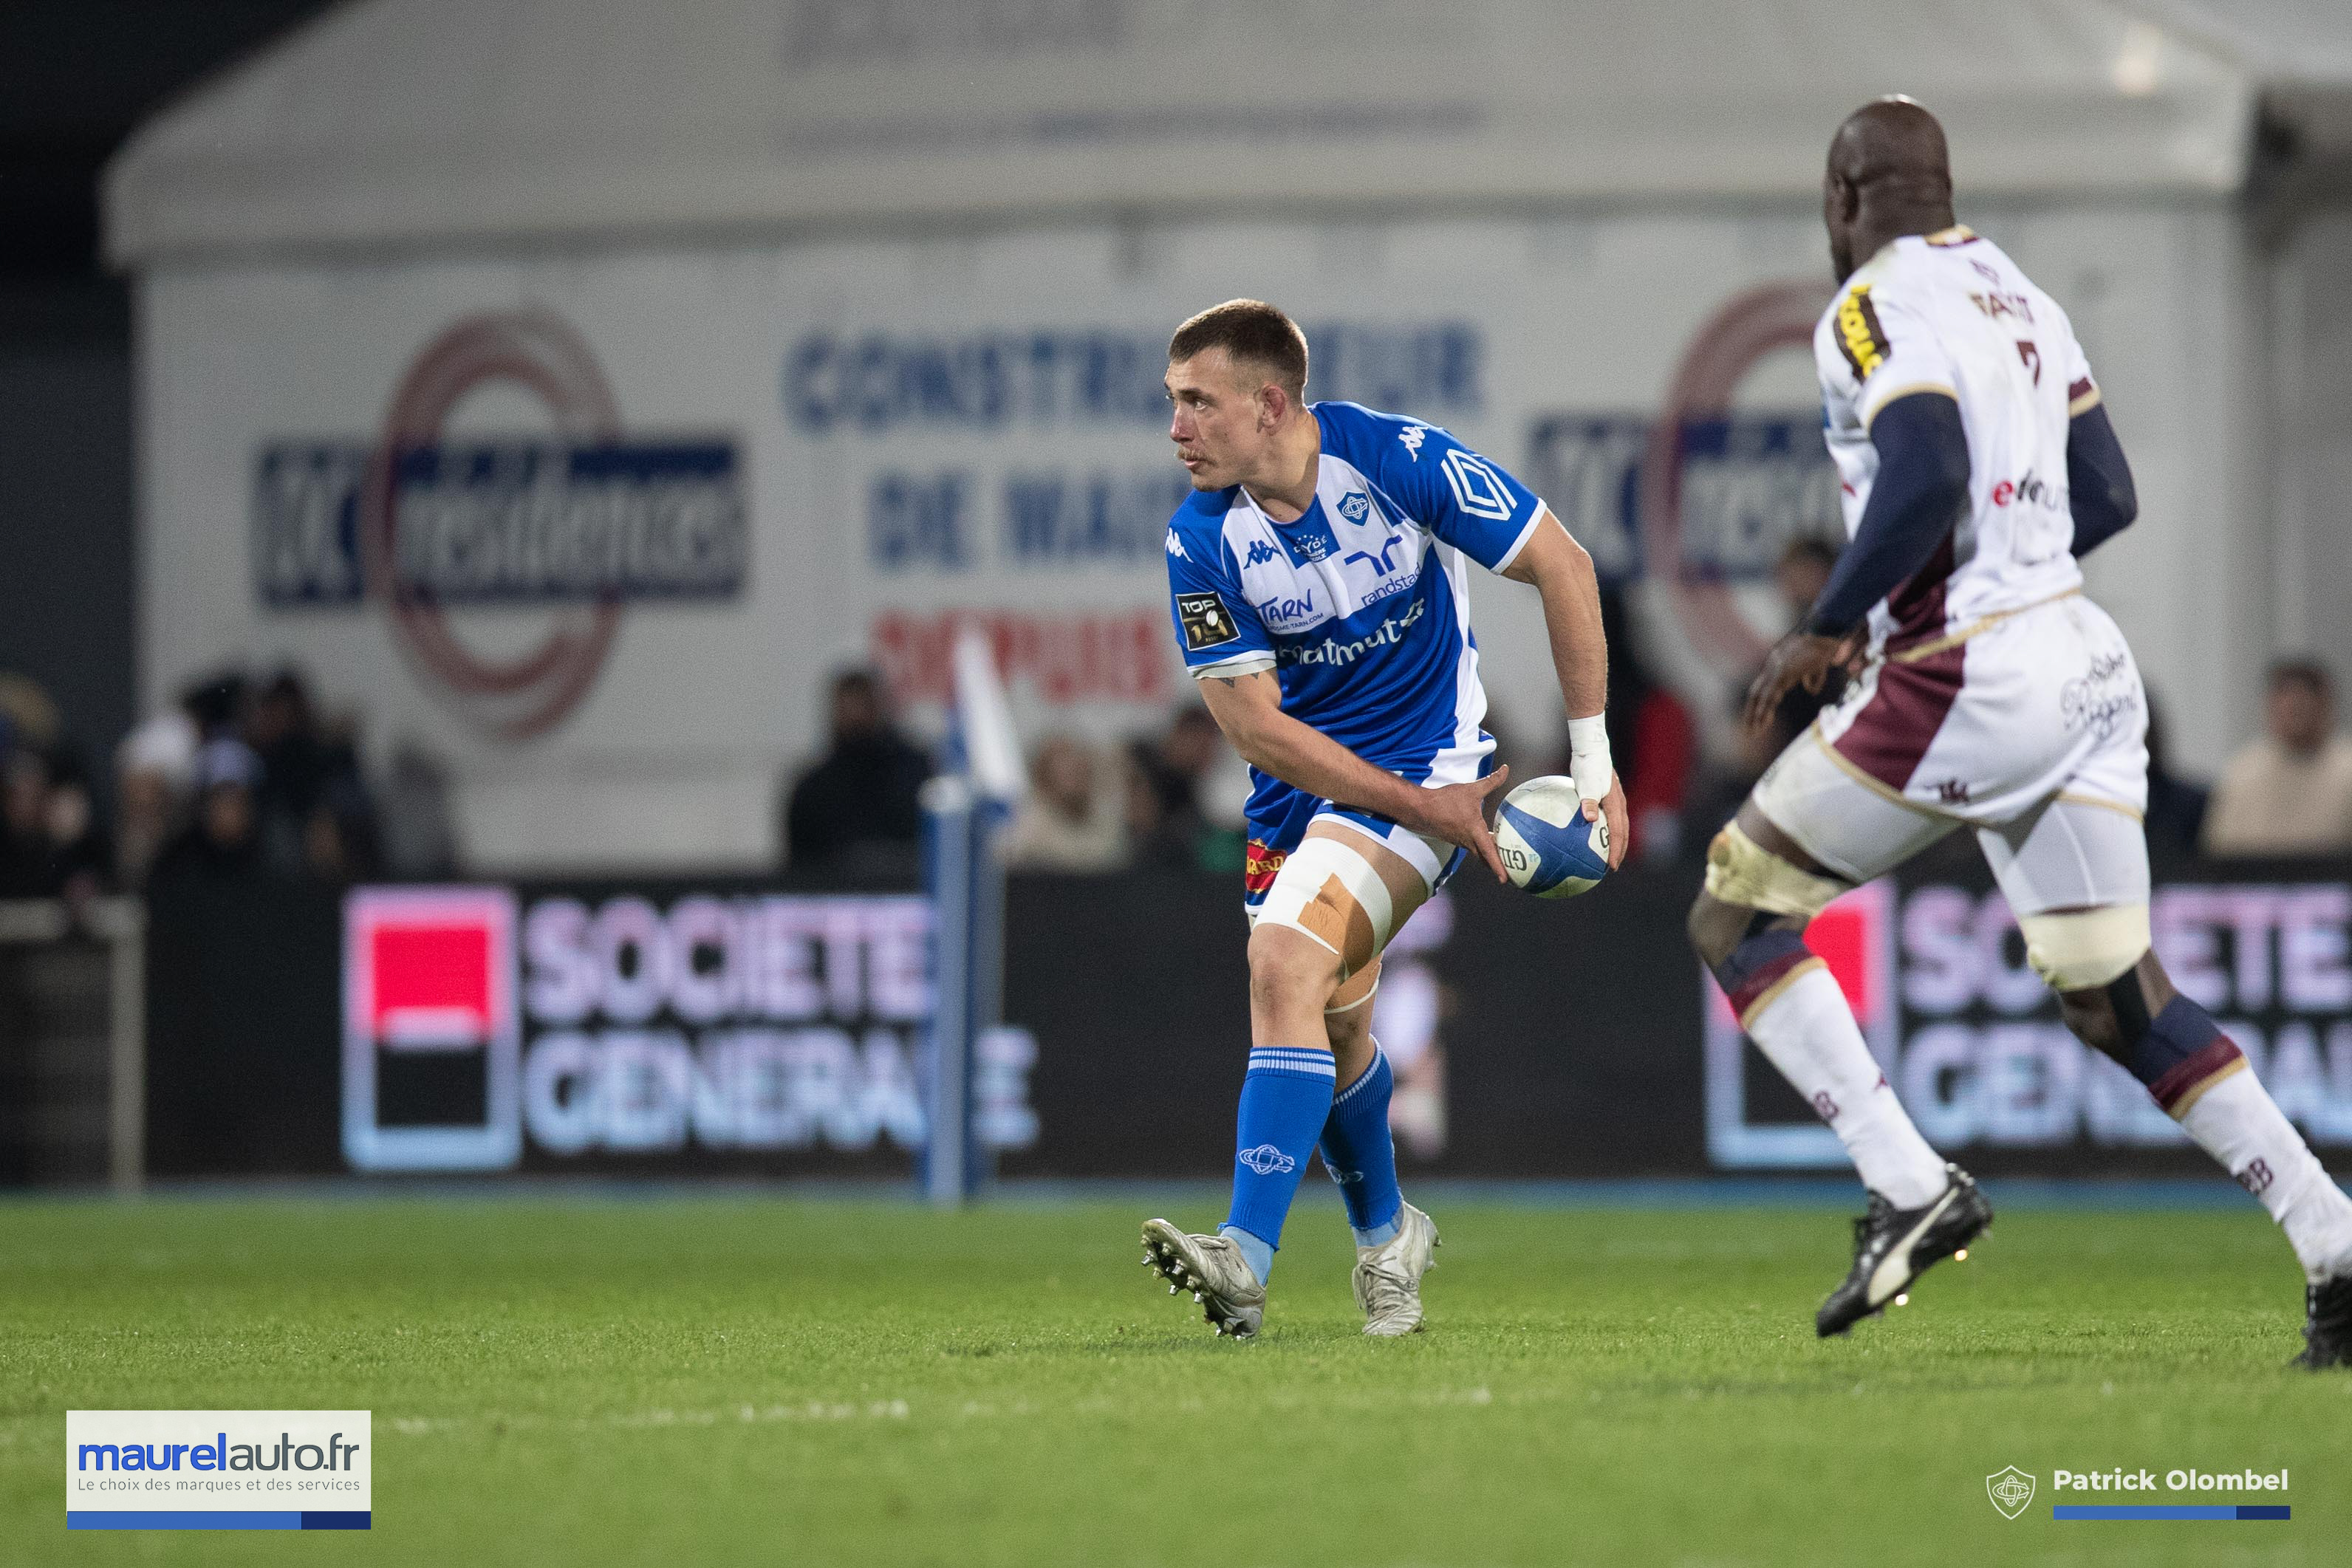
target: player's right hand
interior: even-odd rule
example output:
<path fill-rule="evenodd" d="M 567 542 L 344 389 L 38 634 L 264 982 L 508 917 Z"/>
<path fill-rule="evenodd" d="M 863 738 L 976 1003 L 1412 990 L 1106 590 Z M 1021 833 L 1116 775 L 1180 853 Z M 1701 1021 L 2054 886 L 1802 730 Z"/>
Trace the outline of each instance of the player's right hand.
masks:
<path fill-rule="evenodd" d="M 1489 827 L 1490 803 L 1507 782 L 1510 768 L 1506 764 L 1481 779 L 1417 791 L 1420 821 L 1405 824 L 1418 831 L 1460 845 L 1478 857 L 1501 883 L 1508 879 Z"/>

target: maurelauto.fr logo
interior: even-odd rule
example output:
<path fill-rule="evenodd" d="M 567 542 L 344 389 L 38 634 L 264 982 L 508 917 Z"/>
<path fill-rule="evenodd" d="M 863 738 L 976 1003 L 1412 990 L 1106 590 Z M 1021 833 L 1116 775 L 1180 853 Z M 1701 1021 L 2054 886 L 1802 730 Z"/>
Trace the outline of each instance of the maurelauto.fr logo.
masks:
<path fill-rule="evenodd" d="M 68 1529 L 72 1530 L 364 1530 L 372 1527 L 372 1451 L 371 1412 L 343 1411 L 68 1411 L 67 1420 Z"/>

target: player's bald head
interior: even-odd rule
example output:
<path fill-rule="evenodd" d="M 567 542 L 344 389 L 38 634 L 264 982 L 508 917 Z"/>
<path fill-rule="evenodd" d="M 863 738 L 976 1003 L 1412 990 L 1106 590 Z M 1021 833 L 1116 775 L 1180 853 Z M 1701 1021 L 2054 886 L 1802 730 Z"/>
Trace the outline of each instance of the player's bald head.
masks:
<path fill-rule="evenodd" d="M 1824 213 L 1834 267 L 1841 281 L 1889 240 L 1903 235 L 1930 233 L 1952 225 L 1952 186 L 1948 152 L 1942 128 L 1932 113 L 1909 98 L 1891 95 L 1863 106 L 1841 122 L 1831 142 L 1824 179 Z"/>
<path fill-rule="evenodd" d="M 1884 191 L 1899 198 L 1948 204 L 1951 194 L 1949 155 L 1942 127 L 1933 114 L 1908 97 L 1889 96 L 1863 106 L 1840 124 L 1829 151 L 1828 173 L 1870 195 Z"/>

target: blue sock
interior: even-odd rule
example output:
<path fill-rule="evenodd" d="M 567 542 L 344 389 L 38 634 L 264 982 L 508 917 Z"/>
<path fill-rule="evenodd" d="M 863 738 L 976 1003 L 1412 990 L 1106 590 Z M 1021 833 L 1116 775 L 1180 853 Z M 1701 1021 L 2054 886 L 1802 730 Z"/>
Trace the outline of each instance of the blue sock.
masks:
<path fill-rule="evenodd" d="M 1372 1064 L 1334 1099 L 1318 1146 L 1326 1167 L 1339 1186 L 1358 1246 L 1380 1246 L 1397 1236 L 1402 1200 L 1388 1117 L 1394 1079 L 1389 1061 L 1375 1042 Z"/>
<path fill-rule="evenodd" d="M 1326 1050 L 1267 1048 L 1252 1050 L 1240 1099 L 1232 1207 L 1221 1234 L 1234 1234 L 1262 1283 L 1267 1279 L 1283 1225 L 1310 1154 L 1331 1110 L 1335 1076 L 1334 1060 Z"/>

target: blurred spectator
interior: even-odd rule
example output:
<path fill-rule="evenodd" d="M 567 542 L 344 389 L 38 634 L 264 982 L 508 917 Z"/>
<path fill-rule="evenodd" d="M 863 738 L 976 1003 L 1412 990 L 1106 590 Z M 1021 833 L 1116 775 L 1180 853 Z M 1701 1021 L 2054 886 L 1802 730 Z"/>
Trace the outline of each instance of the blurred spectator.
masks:
<path fill-rule="evenodd" d="M 44 689 L 29 677 L 0 671 L 0 727 L 11 738 L 14 747 L 47 753 L 58 740 L 61 727 L 57 708 Z M 0 745 L 0 754 L 11 749 L 9 746 Z"/>
<path fill-rule="evenodd" d="M 1839 555 L 1837 549 L 1819 537 L 1802 536 L 1790 539 L 1773 568 L 1773 578 L 1786 613 L 1786 626 L 1791 629 L 1807 616 L 1831 576 Z"/>
<path fill-rule="evenodd" d="M 1199 849 L 1204 828 L 1190 777 L 1168 762 L 1160 744 L 1139 738 L 1129 743 L 1124 780 L 1124 822 L 1133 864 L 1139 868 L 1165 870 L 1192 869 L 1200 864 Z"/>
<path fill-rule="evenodd" d="M 1695 853 L 1699 852 L 1738 809 L 1757 780 L 1799 731 L 1790 729 L 1785 706 L 1764 730 L 1753 733 L 1740 720 L 1745 706 L 1745 690 L 1737 690 L 1730 695 L 1731 730 L 1734 748 L 1730 757 L 1704 769 L 1693 791 L 1684 818 L 1684 843 Z"/>
<path fill-rule="evenodd" d="M 51 896 L 58 890 L 50 884 L 47 806 L 49 779 L 47 759 L 29 747 L 16 741 L 9 747 L 0 772 L 0 898 L 37 898 Z"/>
<path fill-rule="evenodd" d="M 2152 695 L 2147 706 L 2148 798 L 2144 825 L 2151 856 L 2162 862 L 2195 857 L 2210 800 L 2210 789 L 2174 772 L 2170 767 L 2167 730 Z"/>
<path fill-rule="evenodd" d="M 180 826 L 202 738 L 193 716 L 181 706 L 142 720 L 122 741 L 116 751 L 116 868 L 118 880 L 126 889 L 141 887 L 163 845 Z"/>
<path fill-rule="evenodd" d="M 1628 856 L 1672 856 L 1679 850 L 1683 818 L 1695 781 L 1698 739 L 1687 708 L 1670 688 L 1654 678 L 1639 654 L 1624 593 L 1609 588 L 1601 595 L 1604 635 L 1611 653 L 1606 697 L 1609 735 L 1614 765 L 1628 799 Z M 1567 775 L 1571 759 L 1563 750 L 1552 772 Z"/>
<path fill-rule="evenodd" d="M 924 754 L 903 738 L 890 724 L 879 680 L 870 672 L 852 669 L 835 676 L 830 696 L 830 747 L 826 755 L 799 776 L 788 796 L 783 835 L 788 863 L 795 868 L 852 873 L 907 874 L 918 865 L 921 828 L 919 792 L 931 768 Z"/>
<path fill-rule="evenodd" d="M 384 871 L 397 879 L 425 880 L 454 875 L 460 862 L 446 771 L 439 760 L 412 737 L 403 736 L 395 742 L 383 784 L 381 817 L 381 851 Z"/>
<path fill-rule="evenodd" d="M 2274 664 L 2270 674 L 2265 708 L 2265 734 L 2230 761 L 2213 792 L 2204 825 L 2204 849 L 2212 855 L 2333 855 L 2352 852 L 2352 741 L 2336 731 L 2330 674 L 2315 659 L 2289 659 Z"/>
<path fill-rule="evenodd" d="M 52 892 L 78 904 L 100 893 L 111 879 L 113 853 L 110 839 L 97 820 L 94 799 L 78 755 L 61 753 L 53 764 L 42 819 Z"/>
<path fill-rule="evenodd" d="M 1805 536 L 1790 540 L 1775 566 L 1773 578 L 1790 629 L 1804 622 L 1829 579 L 1839 555 L 1836 549 L 1819 537 Z M 1823 708 L 1833 706 L 1843 695 L 1846 683 L 1843 672 L 1833 670 L 1827 675 L 1819 693 L 1808 693 L 1797 685 L 1783 697 L 1774 729 L 1791 740 L 1810 725 Z"/>
<path fill-rule="evenodd" d="M 1126 861 L 1126 847 L 1119 802 L 1111 790 L 1102 788 L 1093 751 L 1067 736 L 1054 736 L 1041 743 L 1032 762 L 1032 790 L 1017 810 L 1004 846 L 1008 864 L 1025 868 L 1071 872 L 1100 872 L 1117 868 Z"/>
<path fill-rule="evenodd" d="M 172 839 L 156 861 L 152 880 L 156 883 L 182 879 L 231 880 L 259 874 L 266 869 L 260 845 L 257 794 L 263 779 L 260 759 L 240 740 L 223 738 L 208 743 L 197 756 L 194 770 L 195 808 L 193 821 Z"/>

